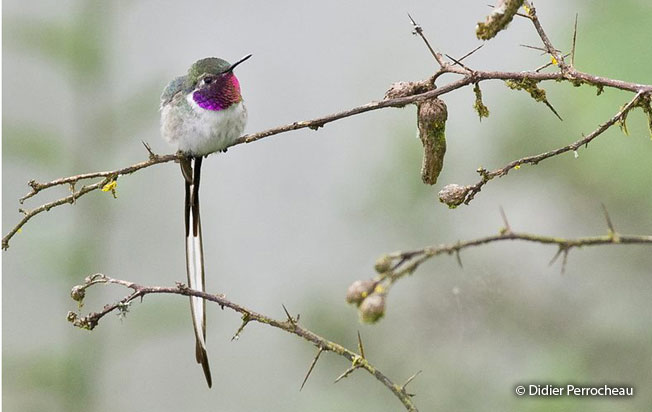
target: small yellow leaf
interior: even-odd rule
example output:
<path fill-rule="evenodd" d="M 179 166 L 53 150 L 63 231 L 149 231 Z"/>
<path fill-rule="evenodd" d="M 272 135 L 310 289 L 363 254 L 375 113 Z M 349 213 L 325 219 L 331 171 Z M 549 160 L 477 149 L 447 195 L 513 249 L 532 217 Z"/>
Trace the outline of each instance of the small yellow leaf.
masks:
<path fill-rule="evenodd" d="M 114 191 L 117 185 L 117 181 L 112 181 L 103 186 L 103 188 L 101 189 L 103 192 Z"/>
<path fill-rule="evenodd" d="M 17 233 L 22 233 L 22 228 L 19 228 L 17 231 Z"/>
<path fill-rule="evenodd" d="M 523 8 L 528 15 L 532 14 L 531 13 L 531 11 L 530 7 L 526 6 L 528 5 L 523 5 Z"/>
<path fill-rule="evenodd" d="M 101 190 L 104 192 L 106 192 L 110 191 L 112 195 L 116 200 L 117 198 L 116 188 L 117 186 L 117 181 L 114 180 L 110 182 L 103 186 Z"/>
<path fill-rule="evenodd" d="M 521 166 L 519 165 L 518 165 L 514 166 L 515 171 L 516 170 L 519 170 Z"/>
<path fill-rule="evenodd" d="M 557 65 L 558 65 L 558 62 L 556 58 L 554 57 L 556 56 L 551 56 L 551 60 L 552 64 Z"/>

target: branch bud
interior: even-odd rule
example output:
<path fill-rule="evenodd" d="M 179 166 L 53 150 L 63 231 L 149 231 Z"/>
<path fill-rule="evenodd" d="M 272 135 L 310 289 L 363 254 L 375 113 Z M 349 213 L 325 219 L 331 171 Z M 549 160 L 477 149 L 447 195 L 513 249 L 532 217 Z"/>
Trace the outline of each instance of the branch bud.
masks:
<path fill-rule="evenodd" d="M 376 282 L 370 279 L 366 280 L 358 280 L 352 283 L 347 290 L 346 297 L 346 302 L 358 305 L 367 297 L 372 293 L 376 285 Z"/>
<path fill-rule="evenodd" d="M 391 257 L 387 255 L 384 255 L 379 258 L 376 261 L 374 265 L 374 269 L 375 269 L 377 273 L 381 274 L 387 272 L 391 269 L 391 266 L 393 261 Z"/>
<path fill-rule="evenodd" d="M 386 295 L 383 293 L 373 293 L 365 298 L 362 303 L 359 307 L 359 313 L 361 321 L 365 323 L 374 323 L 384 316 L 385 310 L 385 305 Z"/>

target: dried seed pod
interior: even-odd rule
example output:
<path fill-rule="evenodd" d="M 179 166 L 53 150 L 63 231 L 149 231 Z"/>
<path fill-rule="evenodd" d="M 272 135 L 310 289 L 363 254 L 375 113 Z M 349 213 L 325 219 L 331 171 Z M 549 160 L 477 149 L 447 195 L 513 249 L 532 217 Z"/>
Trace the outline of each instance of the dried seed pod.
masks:
<path fill-rule="evenodd" d="M 66 316 L 66 318 L 69 322 L 73 323 L 78 320 L 78 315 L 75 313 L 71 311 L 69 311 Z"/>
<path fill-rule="evenodd" d="M 82 285 L 77 285 L 72 288 L 71 293 L 71 298 L 76 301 L 78 302 L 82 302 L 85 296 L 85 289 Z"/>
<path fill-rule="evenodd" d="M 456 184 L 448 184 L 439 191 L 438 195 L 440 202 L 444 203 L 450 207 L 448 208 L 454 208 L 464 202 L 467 193 L 470 188 Z"/>
<path fill-rule="evenodd" d="M 366 280 L 358 280 L 352 283 L 347 290 L 346 297 L 346 302 L 351 303 L 358 305 L 368 296 L 372 293 L 376 285 L 376 282 L 370 279 Z"/>
<path fill-rule="evenodd" d="M 386 295 L 383 293 L 373 293 L 364 299 L 359 307 L 359 313 L 361 321 L 367 323 L 374 323 L 384 316 L 385 311 L 385 307 Z"/>
<path fill-rule="evenodd" d="M 445 125 L 447 118 L 447 109 L 445 103 L 436 97 L 422 102 L 418 104 L 418 122 L 419 136 L 422 142 L 424 149 L 424 154 L 421 174 L 424 183 L 432 185 L 436 183 L 443 166 L 443 162 L 446 149 L 445 130 Z"/>

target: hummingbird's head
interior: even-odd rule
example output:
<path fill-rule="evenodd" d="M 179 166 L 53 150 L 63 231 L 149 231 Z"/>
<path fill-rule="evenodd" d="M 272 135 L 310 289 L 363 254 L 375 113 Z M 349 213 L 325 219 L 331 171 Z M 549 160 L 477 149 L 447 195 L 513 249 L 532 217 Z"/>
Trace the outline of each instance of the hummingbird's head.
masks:
<path fill-rule="evenodd" d="M 186 82 L 194 101 L 202 108 L 216 111 L 223 110 L 234 104 L 239 103 L 242 99 L 239 82 L 233 71 L 235 67 L 246 60 L 251 57 L 251 53 L 235 63 L 231 64 L 224 60 L 219 58 L 208 58 L 202 59 L 194 63 L 189 70 Z"/>

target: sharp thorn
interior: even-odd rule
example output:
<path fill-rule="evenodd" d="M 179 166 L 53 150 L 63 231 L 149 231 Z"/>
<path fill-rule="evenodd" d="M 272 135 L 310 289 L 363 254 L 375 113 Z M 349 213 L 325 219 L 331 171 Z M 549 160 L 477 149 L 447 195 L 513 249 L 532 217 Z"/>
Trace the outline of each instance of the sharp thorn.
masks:
<path fill-rule="evenodd" d="M 511 228 L 506 216 L 506 215 L 502 206 L 499 207 L 499 208 L 502 219 L 505 226 L 505 233 L 511 233 Z"/>
<path fill-rule="evenodd" d="M 519 44 L 520 47 L 522 47 L 536 50 L 545 52 L 546 54 L 547 52 L 547 50 L 546 49 L 541 47 L 528 45 L 524 44 Z"/>
<path fill-rule="evenodd" d="M 411 22 L 414 26 L 417 26 L 417 24 L 410 14 L 409 11 L 407 14 Z"/>
<path fill-rule="evenodd" d="M 547 106 L 556 116 L 560 121 L 564 121 L 563 120 L 561 117 L 551 104 L 546 100 L 544 100 L 544 102 Z"/>
<path fill-rule="evenodd" d="M 296 321 L 292 317 L 285 306 L 282 303 L 282 306 L 287 317 L 289 322 L 293 325 L 296 325 Z"/>
<path fill-rule="evenodd" d="M 565 272 L 565 268 L 566 269 L 569 250 L 567 247 L 565 250 L 564 248 L 562 263 L 561 272 L 562 276 Z"/>
<path fill-rule="evenodd" d="M 571 66 L 574 67 L 575 63 L 575 57 L 576 45 L 577 33 L 578 13 L 576 13 L 574 25 L 574 29 L 572 42 L 571 55 Z"/>
<path fill-rule="evenodd" d="M 565 248 L 561 245 L 560 244 L 558 250 L 556 253 L 550 261 L 548 265 L 548 266 L 552 266 L 554 263 L 558 258 L 563 251 L 564 249 Z"/>
<path fill-rule="evenodd" d="M 476 52 L 483 47 L 485 43 L 483 43 L 478 46 L 458 59 L 460 62 L 462 61 Z"/>
<path fill-rule="evenodd" d="M 241 333 L 249 322 L 250 320 L 249 315 L 250 314 L 246 313 L 242 316 L 242 323 L 241 325 L 231 339 L 231 341 L 238 340 Z"/>
<path fill-rule="evenodd" d="M 602 202 L 601 205 L 604 215 L 608 228 L 611 234 L 613 234 L 615 233 L 615 229 L 608 212 L 605 205 Z"/>
<path fill-rule="evenodd" d="M 458 60 L 447 54 L 444 55 L 451 60 L 456 64 L 459 65 L 464 68 L 468 70 L 470 70 L 470 69 Z"/>
<path fill-rule="evenodd" d="M 365 356 L 364 349 L 361 337 L 359 330 L 357 332 L 358 342 L 358 346 L 360 354 L 363 359 L 365 359 Z"/>
<path fill-rule="evenodd" d="M 345 378 L 349 375 L 356 369 L 359 367 L 357 366 L 352 366 L 349 368 L 343 373 L 339 376 L 338 376 L 334 382 L 335 383 L 339 382 L 341 379 Z"/>
<path fill-rule="evenodd" d="M 461 258 L 460 250 L 458 247 L 455 252 L 456 256 L 456 259 L 459 266 L 463 269 L 463 266 Z"/>
<path fill-rule="evenodd" d="M 422 370 L 420 370 L 418 371 L 406 380 L 406 381 L 401 387 L 402 390 L 405 390 L 406 386 L 413 380 L 421 373 L 422 373 Z"/>
<path fill-rule="evenodd" d="M 324 348 L 323 347 L 319 347 L 319 349 L 311 364 L 307 373 L 300 387 L 300 391 L 302 390 L 309 377 L 315 366 L 321 354 L 324 350 Z"/>

